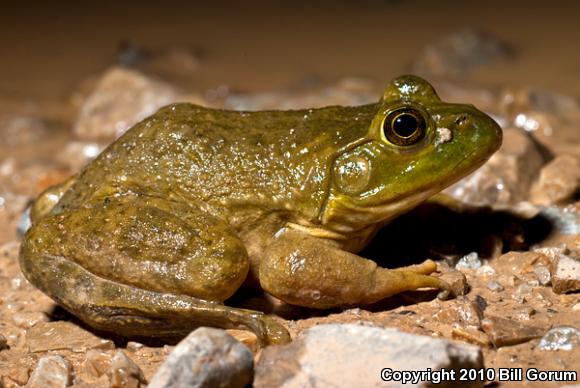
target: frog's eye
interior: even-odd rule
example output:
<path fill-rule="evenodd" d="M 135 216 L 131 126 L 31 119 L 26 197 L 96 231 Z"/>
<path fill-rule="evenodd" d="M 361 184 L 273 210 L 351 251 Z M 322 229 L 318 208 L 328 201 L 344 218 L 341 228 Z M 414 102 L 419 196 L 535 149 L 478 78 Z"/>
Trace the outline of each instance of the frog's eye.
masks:
<path fill-rule="evenodd" d="M 383 122 L 382 129 L 382 135 L 385 140 L 397 146 L 409 146 L 417 143 L 424 138 L 426 131 L 426 121 L 422 113 L 416 109 L 406 107 L 395 110 L 388 114 Z"/>

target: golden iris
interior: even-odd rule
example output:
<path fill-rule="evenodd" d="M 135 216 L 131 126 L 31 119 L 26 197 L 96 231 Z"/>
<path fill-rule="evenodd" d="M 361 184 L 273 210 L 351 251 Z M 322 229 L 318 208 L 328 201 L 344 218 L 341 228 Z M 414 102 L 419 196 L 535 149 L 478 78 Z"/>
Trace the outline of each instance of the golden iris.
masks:
<path fill-rule="evenodd" d="M 398 146 L 409 146 L 417 143 L 424 138 L 426 131 L 426 121 L 422 113 L 416 109 L 409 107 L 403 107 L 395 110 L 388 114 L 383 122 L 383 135 L 386 140 L 391 143 Z"/>

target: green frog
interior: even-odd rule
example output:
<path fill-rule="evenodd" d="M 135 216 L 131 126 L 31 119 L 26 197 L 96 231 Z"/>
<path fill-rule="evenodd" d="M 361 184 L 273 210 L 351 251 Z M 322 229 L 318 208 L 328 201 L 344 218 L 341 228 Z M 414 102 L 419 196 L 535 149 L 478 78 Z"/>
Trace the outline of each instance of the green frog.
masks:
<path fill-rule="evenodd" d="M 181 103 L 168 106 L 131 128 L 74 177 L 40 195 L 32 210 L 32 226 L 23 239 L 19 261 L 26 279 L 92 328 L 130 336 L 178 336 L 202 325 L 226 328 L 246 328 L 254 332 L 263 345 L 285 343 L 291 339 L 283 325 L 265 313 L 228 306 L 223 303 L 241 288 L 258 287 L 286 303 L 317 309 L 371 304 L 399 292 L 434 287 L 443 296 L 451 291 L 449 284 L 432 274 L 437 268 L 433 261 L 403 268 L 385 269 L 357 254 L 385 223 L 434 195 L 482 165 L 500 146 L 502 135 L 498 124 L 471 105 L 443 103 L 429 82 L 410 74 L 392 80 L 377 103 L 352 107 L 332 106 L 323 108 L 286 111 L 228 111 Z"/>

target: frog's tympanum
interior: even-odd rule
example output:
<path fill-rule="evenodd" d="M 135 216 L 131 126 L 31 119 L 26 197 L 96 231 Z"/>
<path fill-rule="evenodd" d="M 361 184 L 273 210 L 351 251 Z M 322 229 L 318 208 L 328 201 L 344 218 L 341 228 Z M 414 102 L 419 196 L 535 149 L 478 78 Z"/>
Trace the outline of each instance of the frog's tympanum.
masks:
<path fill-rule="evenodd" d="M 502 134 L 496 122 L 472 106 L 442 102 L 430 84 L 416 76 L 403 76 L 393 80 L 378 103 L 361 106 L 281 111 L 242 112 L 211 109 L 189 104 L 169 105 L 130 129 L 73 178 L 43 193 L 32 209 L 33 227 L 27 232 L 21 248 L 20 265 L 27 279 L 57 302 L 92 327 L 129 336 L 171 336 L 185 334 L 197 326 L 244 327 L 254 331 L 263 344 L 288 342 L 289 334 L 280 323 L 262 313 L 223 305 L 241 287 L 257 286 L 289 304 L 319 309 L 369 304 L 402 291 L 428 287 L 450 292 L 448 283 L 429 275 L 437 269 L 433 261 L 405 268 L 385 269 L 356 254 L 365 246 L 381 226 L 478 168 L 500 147 Z"/>

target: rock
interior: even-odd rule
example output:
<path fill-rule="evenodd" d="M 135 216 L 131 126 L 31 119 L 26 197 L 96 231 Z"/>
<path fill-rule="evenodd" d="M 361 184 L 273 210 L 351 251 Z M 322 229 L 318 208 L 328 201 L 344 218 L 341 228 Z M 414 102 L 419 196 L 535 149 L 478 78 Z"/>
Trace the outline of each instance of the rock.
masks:
<path fill-rule="evenodd" d="M 40 352 L 52 350 L 67 349 L 77 352 L 83 352 L 89 349 L 114 349 L 113 341 L 102 339 L 72 323 L 67 321 L 57 321 L 55 322 L 45 322 L 39 323 L 27 330 L 26 337 L 26 342 L 31 352 Z"/>
<path fill-rule="evenodd" d="M 161 107 L 177 101 L 188 101 L 202 103 L 201 99 L 193 96 L 185 96 L 170 85 L 160 81 L 152 79 L 137 71 L 119 67 L 114 67 L 105 72 L 82 106 L 74 127 L 74 131 L 81 139 L 88 140 L 105 139 L 110 140 L 114 139 L 136 123 L 155 112 Z"/>
<path fill-rule="evenodd" d="M 466 276 L 462 272 L 454 270 L 450 270 L 443 273 L 440 278 L 448 283 L 451 287 L 454 296 L 461 296 L 466 294 L 469 290 L 469 286 Z"/>
<path fill-rule="evenodd" d="M 543 350 L 564 350 L 568 351 L 580 347 L 580 330 L 571 326 L 561 326 L 559 327 L 553 328 L 546 333 L 541 339 L 538 345 L 538 349 Z"/>
<path fill-rule="evenodd" d="M 110 366 L 106 373 L 109 378 L 110 384 L 110 388 L 138 388 L 146 385 L 146 381 L 143 372 L 137 364 L 123 352 L 118 350 L 112 358 Z"/>
<path fill-rule="evenodd" d="M 401 387 L 400 381 L 381 381 L 380 371 L 384 368 L 389 368 L 394 371 L 413 370 L 471 368 L 479 368 L 483 366 L 482 354 L 478 347 L 453 343 L 446 340 L 410 334 L 396 330 L 350 324 L 331 324 L 315 326 L 305 331 L 290 344 L 265 348 L 257 364 L 254 387 L 323 387 L 334 386 L 357 387 Z M 456 386 L 454 382 L 445 382 L 437 386 L 446 387 Z M 464 386 L 482 386 L 481 382 L 476 382 Z"/>
<path fill-rule="evenodd" d="M 512 49 L 507 43 L 493 35 L 482 30 L 474 28 L 467 28 L 467 29 L 454 33 L 445 37 L 438 42 L 425 47 L 417 58 L 411 63 L 411 68 L 414 73 L 428 77 L 437 76 L 450 76 L 455 77 L 463 75 L 482 65 L 501 59 L 509 58 L 512 54 Z"/>
<path fill-rule="evenodd" d="M 455 266 L 456 269 L 477 269 L 481 267 L 482 263 L 478 256 L 477 252 L 472 252 L 462 257 L 461 257 Z"/>
<path fill-rule="evenodd" d="M 127 350 L 131 352 L 135 352 L 145 347 L 145 345 L 139 342 L 133 341 L 128 341 L 126 347 Z"/>
<path fill-rule="evenodd" d="M 69 362 L 61 356 L 57 355 L 40 358 L 38 364 L 27 384 L 27 388 L 64 388 L 70 385 L 71 375 L 71 366 Z"/>
<path fill-rule="evenodd" d="M 487 317 L 482 322 L 482 327 L 495 347 L 511 346 L 529 341 L 533 339 L 541 337 L 543 332 L 542 329 L 525 325 L 507 318 L 493 317 Z"/>
<path fill-rule="evenodd" d="M 529 135 L 519 129 L 512 128 L 504 130 L 502 147 L 481 168 L 448 188 L 444 192 L 463 202 L 473 205 L 503 206 L 515 204 L 528 198 L 531 185 L 540 169 L 545 162 L 545 158 Z"/>
<path fill-rule="evenodd" d="M 572 292 L 580 290 L 580 257 L 574 257 L 562 253 L 555 256 L 551 266 L 551 271 L 552 288 L 554 292 L 560 294 Z"/>
<path fill-rule="evenodd" d="M 178 344 L 150 381 L 149 388 L 190 387 L 209 387 L 218 386 L 227 387 L 244 387 L 252 381 L 253 355 L 248 348 L 237 341 L 223 330 L 203 327 L 195 330 Z"/>
<path fill-rule="evenodd" d="M 547 206 L 562 203 L 571 199 L 580 189 L 580 159 L 574 156 L 568 155 L 559 155 L 553 160 L 541 169 L 539 177 L 536 183 L 532 186 L 530 196 L 531 202 L 541 205 Z"/>
<path fill-rule="evenodd" d="M 551 276 L 550 271 L 548 267 L 544 265 L 536 265 L 534 268 L 534 272 L 540 284 L 546 286 L 550 284 L 551 282 Z"/>
<path fill-rule="evenodd" d="M 502 284 L 494 280 L 490 280 L 486 285 L 488 289 L 495 292 L 499 292 L 504 290 L 504 288 Z"/>
<path fill-rule="evenodd" d="M 98 378 L 105 374 L 110 367 L 111 366 L 112 358 L 110 354 L 97 350 L 92 349 L 88 350 L 85 356 L 85 360 L 83 365 L 86 372 L 89 376 L 93 377 Z"/>

